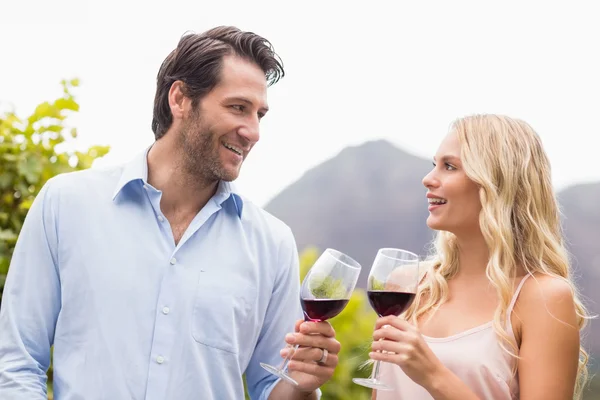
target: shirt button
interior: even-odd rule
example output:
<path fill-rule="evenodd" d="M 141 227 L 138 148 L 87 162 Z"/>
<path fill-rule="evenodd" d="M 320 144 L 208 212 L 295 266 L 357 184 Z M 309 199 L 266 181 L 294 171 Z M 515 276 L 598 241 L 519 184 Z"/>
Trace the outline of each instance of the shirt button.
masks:
<path fill-rule="evenodd" d="M 162 364 L 165 360 L 163 356 L 159 356 L 156 358 L 156 362 L 159 364 Z"/>
<path fill-rule="evenodd" d="M 158 218 L 159 221 L 162 222 L 164 221 L 164 218 L 163 217 L 159 215 Z"/>
<path fill-rule="evenodd" d="M 162 311 L 165 315 L 169 314 L 170 310 L 169 307 L 163 307 Z"/>
<path fill-rule="evenodd" d="M 172 265 L 176 264 L 177 261 L 175 257 L 174 257 L 170 260 L 170 264 Z"/>

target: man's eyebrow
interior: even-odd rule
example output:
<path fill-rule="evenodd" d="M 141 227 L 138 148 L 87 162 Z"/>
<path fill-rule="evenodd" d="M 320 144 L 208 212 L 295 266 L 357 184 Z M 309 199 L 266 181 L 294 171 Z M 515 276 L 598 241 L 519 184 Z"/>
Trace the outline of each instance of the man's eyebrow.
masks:
<path fill-rule="evenodd" d="M 249 105 L 254 105 L 254 103 L 252 101 L 245 97 L 241 96 L 235 96 L 233 97 L 228 98 L 225 100 L 229 102 L 236 101 L 237 101 L 245 103 Z M 265 113 L 269 111 L 269 110 L 268 106 L 262 106 L 261 105 L 260 110 Z"/>

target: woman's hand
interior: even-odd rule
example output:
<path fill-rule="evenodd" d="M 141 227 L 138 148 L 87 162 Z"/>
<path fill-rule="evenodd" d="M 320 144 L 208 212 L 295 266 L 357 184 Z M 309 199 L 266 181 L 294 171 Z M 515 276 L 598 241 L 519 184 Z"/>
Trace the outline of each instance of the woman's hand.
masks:
<path fill-rule="evenodd" d="M 444 366 L 431 350 L 417 329 L 410 323 L 396 316 L 380 317 L 376 322 L 375 330 L 373 336 L 374 341 L 372 347 L 373 352 L 369 354 L 372 359 L 395 364 L 399 366 L 410 379 L 427 389 L 431 385 L 435 378 L 445 370 Z"/>

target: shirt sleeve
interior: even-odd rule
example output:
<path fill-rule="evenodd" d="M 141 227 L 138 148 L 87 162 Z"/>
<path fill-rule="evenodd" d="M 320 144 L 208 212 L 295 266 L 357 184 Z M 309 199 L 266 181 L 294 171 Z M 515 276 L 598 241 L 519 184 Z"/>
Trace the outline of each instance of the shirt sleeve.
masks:
<path fill-rule="evenodd" d="M 2 398 L 21 400 L 46 399 L 47 372 L 50 362 L 50 348 L 53 342 L 56 323 L 61 301 L 60 294 L 60 284 L 57 266 L 57 239 L 55 214 L 52 209 L 48 182 L 37 195 L 26 217 L 18 238 L 11 262 L 4 289 L 0 314 L 0 391 Z"/>
<path fill-rule="evenodd" d="M 299 299 L 300 293 L 299 260 L 295 239 L 290 229 L 288 227 L 286 239 L 282 241 L 278 256 L 278 262 L 282 268 L 270 299 L 266 314 L 257 345 L 253 354 L 246 372 L 248 391 L 251 399 L 267 400 L 272 390 L 281 379 L 269 373 L 260 366 L 260 362 L 265 362 L 274 366 L 280 366 L 283 360 L 280 355 L 280 351 L 286 344 L 284 339 L 286 334 L 294 331 L 295 322 L 299 319 L 304 319 Z"/>

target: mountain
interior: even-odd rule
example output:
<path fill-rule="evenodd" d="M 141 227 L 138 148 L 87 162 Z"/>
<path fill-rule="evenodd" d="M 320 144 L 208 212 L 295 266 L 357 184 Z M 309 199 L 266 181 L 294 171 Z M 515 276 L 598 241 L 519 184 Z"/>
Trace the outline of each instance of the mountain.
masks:
<path fill-rule="evenodd" d="M 420 180 L 431 170 L 431 163 L 400 150 L 387 141 L 381 140 L 342 150 L 337 156 L 308 171 L 296 182 L 284 190 L 264 208 L 290 225 L 295 235 L 299 250 L 312 245 L 322 249 L 331 247 L 351 255 L 364 267 L 358 284 L 364 287 L 371 263 L 378 249 L 382 247 L 400 247 L 423 255 L 425 246 L 432 237 L 432 232 L 424 223 L 428 213 L 426 205 L 426 191 Z"/>
<path fill-rule="evenodd" d="M 558 198 L 562 208 L 564 233 L 567 239 L 567 246 L 572 256 L 572 263 L 574 267 L 577 285 L 583 296 L 583 300 L 591 314 L 600 315 L 600 292 L 598 288 L 600 284 L 600 254 L 598 250 L 600 243 L 600 199 L 600 183 L 575 185 L 559 192 Z M 596 358 L 600 358 L 600 324 L 597 320 L 592 322 L 587 332 L 586 342 L 596 356 Z M 596 363 L 600 365 L 596 359 Z"/>
<path fill-rule="evenodd" d="M 426 191 L 420 180 L 432 169 L 431 162 L 403 151 L 387 141 L 379 140 L 344 149 L 334 157 L 310 170 L 269 202 L 264 208 L 284 221 L 292 228 L 300 251 L 309 246 L 315 246 L 320 249 L 331 247 L 347 253 L 356 259 L 363 267 L 358 286 L 364 288 L 371 264 L 378 249 L 384 247 L 398 247 L 423 255 L 427 253 L 427 247 L 434 233 L 424 224 L 428 214 L 425 195 Z M 595 290 L 600 284 L 600 255 L 597 251 L 600 243 L 600 183 L 574 186 L 557 193 L 563 214 L 563 223 L 569 250 L 572 254 L 576 280 L 587 306 L 593 314 L 600 314 L 600 291 Z M 600 333 L 588 329 L 585 343 L 592 353 L 600 357 Z M 594 321 L 593 328 L 599 324 Z"/>

